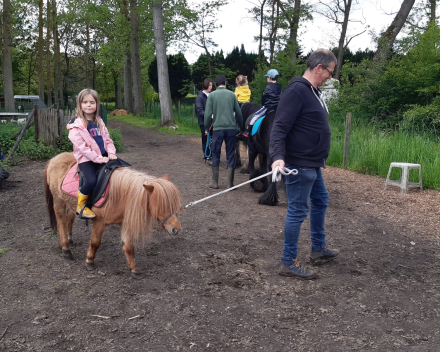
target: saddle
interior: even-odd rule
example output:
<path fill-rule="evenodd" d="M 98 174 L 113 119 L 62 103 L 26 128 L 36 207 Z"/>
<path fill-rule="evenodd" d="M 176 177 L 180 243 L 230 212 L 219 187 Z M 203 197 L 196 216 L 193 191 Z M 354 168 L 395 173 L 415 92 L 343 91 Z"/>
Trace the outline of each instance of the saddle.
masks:
<path fill-rule="evenodd" d="M 102 167 L 97 176 L 97 183 L 92 195 L 87 200 L 86 206 L 90 208 L 93 206 L 100 207 L 105 201 L 109 185 L 110 178 L 114 170 L 120 167 L 128 167 L 132 165 L 120 159 L 111 160 Z M 61 189 L 65 192 L 77 198 L 77 192 L 81 187 L 84 182 L 82 173 L 79 169 L 78 164 L 75 164 L 65 177 Z"/>

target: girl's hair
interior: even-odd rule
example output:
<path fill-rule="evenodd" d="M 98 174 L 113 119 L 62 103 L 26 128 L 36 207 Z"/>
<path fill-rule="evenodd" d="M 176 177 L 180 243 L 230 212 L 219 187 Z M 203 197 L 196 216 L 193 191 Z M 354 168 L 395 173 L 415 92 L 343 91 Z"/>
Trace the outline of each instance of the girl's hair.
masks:
<path fill-rule="evenodd" d="M 236 84 L 239 86 L 244 86 L 248 84 L 247 77 L 248 76 L 239 75 L 236 79 Z"/>
<path fill-rule="evenodd" d="M 94 123 L 99 127 L 97 128 L 101 128 L 98 117 L 101 115 L 99 113 L 100 101 L 98 93 L 94 90 L 89 88 L 85 88 L 87 89 L 84 89 L 78 94 L 77 99 L 76 116 L 82 119 L 83 122 L 86 127 L 88 126 L 88 121 L 85 117 L 81 107 L 81 104 L 85 97 L 90 94 L 94 99 L 96 103 L 96 112 L 94 118 Z"/>

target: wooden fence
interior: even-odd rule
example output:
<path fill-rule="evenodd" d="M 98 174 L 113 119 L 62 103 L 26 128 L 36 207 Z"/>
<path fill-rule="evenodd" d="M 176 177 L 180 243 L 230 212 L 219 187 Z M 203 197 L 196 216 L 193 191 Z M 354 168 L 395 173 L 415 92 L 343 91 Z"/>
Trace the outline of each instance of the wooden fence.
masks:
<path fill-rule="evenodd" d="M 67 124 L 75 115 L 75 111 L 52 109 L 39 109 L 37 116 L 34 116 L 35 122 L 35 136 L 36 140 L 43 140 L 45 145 L 52 145 L 55 149 L 57 146 L 57 138 L 59 137 L 63 138 L 63 133 L 66 129 Z"/>

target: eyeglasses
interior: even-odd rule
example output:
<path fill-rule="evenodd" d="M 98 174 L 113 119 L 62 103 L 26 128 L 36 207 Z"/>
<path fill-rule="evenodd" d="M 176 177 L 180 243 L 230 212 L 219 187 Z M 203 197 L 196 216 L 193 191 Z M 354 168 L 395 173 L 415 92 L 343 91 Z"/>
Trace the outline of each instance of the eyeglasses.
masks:
<path fill-rule="evenodd" d="M 330 76 L 333 76 L 334 75 L 334 71 L 330 71 L 327 67 L 323 66 L 322 67 L 326 70 L 327 70 Z"/>

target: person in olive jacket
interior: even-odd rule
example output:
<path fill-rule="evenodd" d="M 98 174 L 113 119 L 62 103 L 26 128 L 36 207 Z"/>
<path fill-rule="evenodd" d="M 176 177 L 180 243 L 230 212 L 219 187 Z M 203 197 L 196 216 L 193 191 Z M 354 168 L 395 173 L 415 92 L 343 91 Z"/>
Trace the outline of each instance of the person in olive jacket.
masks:
<path fill-rule="evenodd" d="M 200 90 L 196 99 L 196 107 L 198 122 L 200 128 L 202 141 L 203 159 L 207 159 L 208 158 L 205 153 L 206 151 L 207 136 L 205 133 L 204 118 L 206 103 L 208 96 L 212 90 L 213 86 L 213 81 L 208 78 L 203 81 L 202 90 Z"/>
<path fill-rule="evenodd" d="M 212 148 L 212 181 L 208 186 L 217 190 L 218 186 L 219 170 L 221 147 L 224 139 L 226 145 L 226 149 L 228 170 L 228 188 L 233 187 L 235 167 L 235 159 L 234 154 L 236 147 L 237 124 L 241 132 L 243 129 L 243 120 L 238 101 L 234 93 L 226 89 L 226 77 L 223 75 L 217 75 L 215 81 L 217 88 L 215 92 L 211 93 L 208 98 L 206 104 L 204 124 L 207 131 L 212 121 L 213 128 L 211 150 Z"/>

